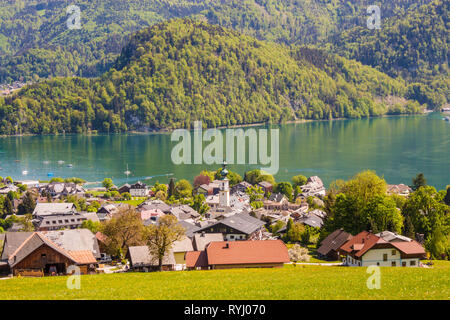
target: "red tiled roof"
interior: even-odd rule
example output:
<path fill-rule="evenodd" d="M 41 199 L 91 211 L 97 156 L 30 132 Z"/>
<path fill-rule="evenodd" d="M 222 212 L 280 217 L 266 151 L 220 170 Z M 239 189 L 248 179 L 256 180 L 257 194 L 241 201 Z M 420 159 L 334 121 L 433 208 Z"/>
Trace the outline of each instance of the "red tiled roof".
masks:
<path fill-rule="evenodd" d="M 70 256 L 75 260 L 77 264 L 93 264 L 97 263 L 97 261 L 92 252 L 88 250 L 81 250 L 77 251 L 69 251 Z"/>
<path fill-rule="evenodd" d="M 400 251 L 405 254 L 426 254 L 426 253 L 423 247 L 417 242 L 413 240 L 414 241 L 408 242 L 391 242 L 392 245 Z"/>
<path fill-rule="evenodd" d="M 206 251 L 188 251 L 186 254 L 186 267 L 189 268 L 206 267 L 208 266 L 208 262 L 207 258 Z"/>
<path fill-rule="evenodd" d="M 95 236 L 97 239 L 99 241 L 103 243 L 105 243 L 107 239 L 107 236 L 102 233 L 99 230 L 95 235 Z"/>
<path fill-rule="evenodd" d="M 369 250 L 376 244 L 383 243 L 388 243 L 381 238 L 371 233 L 366 231 L 362 231 L 347 242 L 340 248 L 343 251 L 350 253 L 357 250 L 355 256 L 360 257 L 366 253 Z"/>
<path fill-rule="evenodd" d="M 290 261 L 288 251 L 284 243 L 280 240 L 260 240 L 258 241 L 235 241 L 211 242 L 206 249 L 208 262 L 209 265 L 247 264 L 276 263 L 286 263 Z"/>
<path fill-rule="evenodd" d="M 352 246 L 357 243 L 362 243 L 362 239 L 366 237 L 370 233 L 366 231 L 363 231 L 356 235 L 340 247 L 340 250 L 350 253 L 353 251 L 353 247 Z"/>

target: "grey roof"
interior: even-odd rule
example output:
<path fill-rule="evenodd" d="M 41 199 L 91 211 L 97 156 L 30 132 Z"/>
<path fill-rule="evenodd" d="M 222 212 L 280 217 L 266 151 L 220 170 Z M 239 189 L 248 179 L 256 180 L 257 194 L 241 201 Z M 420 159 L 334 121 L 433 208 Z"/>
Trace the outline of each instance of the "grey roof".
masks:
<path fill-rule="evenodd" d="M 217 224 L 222 224 L 248 235 L 251 234 L 260 228 L 266 223 L 258 219 L 253 217 L 246 213 L 240 213 L 226 218 L 216 223 Z M 197 231 L 196 233 L 200 232 L 205 229 L 211 228 L 211 224 Z"/>
<path fill-rule="evenodd" d="M 192 241 L 187 237 L 182 238 L 184 239 L 174 242 L 172 250 L 174 253 L 179 252 L 183 252 L 194 251 Z"/>
<path fill-rule="evenodd" d="M 187 205 L 178 205 L 180 206 L 175 206 L 170 209 L 170 212 L 180 220 L 184 220 L 192 218 L 196 218 L 200 216 L 200 214 L 195 210 L 189 206 Z"/>
<path fill-rule="evenodd" d="M 83 216 L 88 220 L 90 220 L 94 222 L 98 222 L 100 221 L 98 216 L 97 213 L 93 212 L 84 212 L 80 214 Z"/>
<path fill-rule="evenodd" d="M 269 198 L 270 201 L 279 202 L 281 202 L 285 196 L 283 195 L 285 194 L 279 193 L 272 193 Z"/>
<path fill-rule="evenodd" d="M 37 204 L 33 212 L 33 216 L 42 216 L 46 215 L 63 214 L 69 214 L 73 212 L 76 212 L 76 208 L 74 204 L 72 203 L 37 203 Z"/>
<path fill-rule="evenodd" d="M 193 238 L 194 246 L 196 251 L 203 251 L 208 244 L 214 241 L 224 241 L 224 238 L 222 233 L 198 233 L 194 235 L 194 240 Z"/>
<path fill-rule="evenodd" d="M 2 253 L 1 260 L 7 260 L 26 239 L 34 233 L 32 232 L 6 232 L 5 235 L 4 245 L 3 247 L 4 249 Z"/>
<path fill-rule="evenodd" d="M 60 228 L 73 227 L 77 227 L 81 226 L 82 222 L 88 218 L 80 214 L 66 214 L 64 215 L 58 215 L 40 216 L 35 220 L 37 229 L 46 228 Z"/>
<path fill-rule="evenodd" d="M 56 250 L 61 252 L 61 249 L 68 251 L 91 251 L 95 258 L 100 258 L 100 252 L 97 239 L 91 231 L 87 229 L 76 229 L 74 230 L 55 231 L 35 232 L 10 232 L 6 233 L 4 248 L 2 255 L 1 260 L 8 260 L 17 249 L 29 238 L 34 234 L 39 234 L 38 238 L 29 239 L 26 244 L 26 247 L 22 249 L 16 258 L 15 264 L 21 259 L 36 249 L 38 244 L 41 245 L 45 243 Z M 63 253 L 62 254 L 67 255 L 67 253 Z"/>
<path fill-rule="evenodd" d="M 158 266 L 158 258 L 151 256 L 149 250 L 147 246 L 132 246 L 128 248 L 128 254 L 130 258 L 130 262 L 132 267 L 141 267 Z M 174 256 L 172 250 L 164 255 L 163 261 L 163 265 L 174 265 L 176 264 Z"/>
<path fill-rule="evenodd" d="M 72 229 L 74 230 L 51 231 L 46 231 L 40 232 L 52 241 L 58 245 L 66 250 L 71 251 L 80 251 L 87 250 L 91 251 L 96 258 L 100 258 L 100 252 L 97 239 L 91 231 L 87 229 Z"/>
<path fill-rule="evenodd" d="M 162 201 L 158 200 L 153 200 L 155 201 L 147 201 L 138 206 L 138 209 L 143 210 L 153 210 L 158 209 L 165 213 L 169 213 L 171 209 L 171 207 Z"/>
<path fill-rule="evenodd" d="M 352 235 L 340 229 L 333 231 L 330 235 L 329 235 L 321 242 L 321 246 L 319 247 L 317 251 L 319 254 L 326 255 L 332 250 L 336 250 L 335 251 L 348 241 L 348 240 L 352 238 Z"/>
<path fill-rule="evenodd" d="M 298 221 L 303 224 L 313 227 L 321 228 L 323 225 L 323 219 L 313 214 L 310 215 L 306 216 L 299 219 Z"/>
<path fill-rule="evenodd" d="M 397 241 L 404 242 L 410 242 L 413 240 L 409 238 L 401 235 L 399 235 L 390 231 L 384 231 L 377 234 L 375 235 L 377 236 L 388 242 L 393 242 Z"/>
<path fill-rule="evenodd" d="M 191 238 L 194 236 L 194 232 L 201 229 L 199 227 L 195 225 L 185 221 L 180 221 L 179 224 L 186 230 L 185 233 L 186 236 Z"/>
<path fill-rule="evenodd" d="M 25 240 L 13 254 L 13 255 L 9 257 L 9 263 L 12 268 L 19 263 L 30 254 L 38 248 L 44 244 L 50 247 L 54 250 L 63 255 L 70 260 L 74 261 L 73 257 L 71 257 L 69 253 L 54 243 L 38 232 L 34 232 Z"/>

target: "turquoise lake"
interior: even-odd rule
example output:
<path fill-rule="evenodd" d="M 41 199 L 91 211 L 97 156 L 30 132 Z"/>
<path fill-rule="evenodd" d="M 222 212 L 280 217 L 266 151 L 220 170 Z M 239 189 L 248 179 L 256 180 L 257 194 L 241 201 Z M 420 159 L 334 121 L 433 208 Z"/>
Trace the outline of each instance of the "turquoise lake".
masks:
<path fill-rule="evenodd" d="M 278 181 L 289 181 L 292 176 L 299 174 L 307 176 L 319 175 L 327 185 L 337 179 L 346 179 L 363 170 L 370 169 L 385 177 L 386 181 L 391 184 L 404 183 L 409 185 L 413 177 L 419 172 L 423 172 L 429 184 L 441 189 L 450 184 L 450 122 L 444 121 L 442 113 L 435 113 L 424 116 L 400 116 L 353 120 L 322 121 L 280 125 L 270 127 L 279 129 L 279 171 L 275 176 Z M 80 177 L 92 182 L 99 181 L 111 176 L 116 184 L 140 180 L 152 184 L 157 181 L 166 183 L 169 177 L 192 179 L 203 169 L 217 169 L 219 165 L 175 165 L 171 159 L 172 148 L 178 143 L 171 141 L 171 134 L 118 134 L 114 135 L 71 135 L 8 137 L 0 138 L 0 176 L 10 176 L 17 180 L 24 179 L 35 179 L 48 180 L 48 173 L 62 177 Z M 229 165 L 230 169 L 243 175 L 245 171 L 262 165 Z M 128 178 L 125 174 L 127 166 L 131 172 Z"/>

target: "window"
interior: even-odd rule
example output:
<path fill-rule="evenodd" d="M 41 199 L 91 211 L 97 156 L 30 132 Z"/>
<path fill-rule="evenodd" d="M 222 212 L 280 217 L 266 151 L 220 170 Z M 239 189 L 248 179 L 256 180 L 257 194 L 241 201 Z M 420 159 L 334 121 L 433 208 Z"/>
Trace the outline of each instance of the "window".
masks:
<path fill-rule="evenodd" d="M 44 259 L 46 258 L 46 254 L 41 254 L 41 258 Z"/>
<path fill-rule="evenodd" d="M 388 255 L 387 254 L 383 254 L 383 261 L 387 261 Z"/>
<path fill-rule="evenodd" d="M 402 263 L 402 267 L 406 267 L 406 262 L 404 260 Z"/>
<path fill-rule="evenodd" d="M 381 265 L 379 264 L 381 263 L 377 262 L 377 266 Z"/>
<path fill-rule="evenodd" d="M 396 254 L 396 250 L 392 250 L 392 255 L 395 256 Z"/>
<path fill-rule="evenodd" d="M 394 261 L 392 261 L 391 264 L 392 267 L 395 267 L 396 266 L 396 262 Z"/>
<path fill-rule="evenodd" d="M 410 266 L 415 266 L 416 265 L 416 261 L 410 261 Z"/>

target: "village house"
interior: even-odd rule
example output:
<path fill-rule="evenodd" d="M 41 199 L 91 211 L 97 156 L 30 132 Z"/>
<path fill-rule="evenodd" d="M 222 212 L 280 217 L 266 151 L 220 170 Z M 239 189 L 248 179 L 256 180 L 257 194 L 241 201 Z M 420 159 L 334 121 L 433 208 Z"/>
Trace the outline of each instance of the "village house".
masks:
<path fill-rule="evenodd" d="M 350 266 L 367 266 L 371 265 L 384 266 L 400 266 L 404 267 L 408 266 L 415 267 L 419 266 L 419 260 L 425 258 L 426 253 L 423 247 L 417 242 L 411 239 L 405 237 L 392 239 L 392 241 L 386 240 L 381 237 L 366 231 L 363 231 L 352 238 L 339 248 L 339 252 L 343 257 L 343 263 Z"/>
<path fill-rule="evenodd" d="M 320 247 L 318 248 L 317 253 L 321 256 L 331 260 L 335 261 L 339 260 L 339 248 L 342 246 L 353 237 L 350 233 L 348 233 L 341 229 L 337 229 L 326 237 L 321 243 Z"/>
<path fill-rule="evenodd" d="M 84 196 L 86 192 L 86 190 L 81 186 L 74 183 L 53 182 L 39 188 L 40 190 L 41 195 L 49 195 L 53 198 L 59 198 L 63 196 L 73 195 Z"/>
<path fill-rule="evenodd" d="M 159 263 L 158 259 L 150 254 L 148 246 L 129 246 L 126 256 L 130 263 L 130 268 L 134 271 L 144 272 L 157 271 L 158 269 Z M 171 271 L 175 269 L 176 262 L 173 251 L 171 249 L 170 252 L 167 252 L 163 259 L 162 263 L 162 267 L 163 271 Z"/>
<path fill-rule="evenodd" d="M 272 184 L 266 181 L 262 181 L 258 183 L 257 186 L 261 187 L 261 188 L 266 196 L 270 193 L 272 193 L 273 186 L 272 185 Z"/>
<path fill-rule="evenodd" d="M 216 242 L 211 242 L 204 251 L 195 251 L 186 253 L 186 265 L 188 269 L 220 269 L 243 268 L 266 268 L 281 267 L 290 261 L 288 251 L 286 245 L 280 240 L 269 240 L 259 241 L 244 241 L 230 242 L 226 241 Z"/>
<path fill-rule="evenodd" d="M 22 232 L 6 233 L 3 248 L 1 260 L 7 262 L 12 273 L 16 276 L 20 275 L 26 276 L 62 275 L 67 274 L 69 266 L 77 266 L 82 274 L 94 273 L 100 253 L 96 237 L 88 229 L 79 229 L 77 230 L 54 231 L 44 232 Z"/>
<path fill-rule="evenodd" d="M 170 210 L 170 214 L 174 215 L 178 220 L 181 220 L 196 219 L 202 216 L 195 210 L 189 206 L 187 205 L 178 205 L 176 206 L 172 206 Z"/>
<path fill-rule="evenodd" d="M 121 194 L 126 193 L 130 193 L 130 189 L 131 185 L 127 183 L 118 188 L 118 192 Z"/>
<path fill-rule="evenodd" d="M 207 184 L 203 184 L 197 187 L 196 189 L 196 193 L 198 194 L 202 194 L 206 197 L 209 195 L 216 195 L 219 193 L 220 187 L 220 181 L 216 180 L 215 180 Z"/>
<path fill-rule="evenodd" d="M 132 197 L 147 197 L 148 195 L 148 189 L 147 185 L 139 181 L 136 183 L 131 185 L 130 188 L 129 192 Z"/>
<path fill-rule="evenodd" d="M 59 215 L 61 214 L 51 215 L 42 215 L 38 216 L 33 220 L 33 224 L 35 228 L 35 230 L 40 231 L 48 231 L 64 229 L 75 229 L 81 227 L 83 221 L 88 220 L 84 215 L 76 213 L 72 213 L 70 214 L 65 214 Z"/>
<path fill-rule="evenodd" d="M 399 184 L 397 185 L 388 185 L 387 188 L 387 193 L 388 195 L 392 195 L 394 194 L 402 196 L 407 197 L 412 193 L 412 189 L 410 187 L 403 184 Z"/>
<path fill-rule="evenodd" d="M 231 188 L 231 194 L 235 194 L 237 192 L 245 193 L 247 190 L 248 189 L 252 187 L 253 186 L 249 183 L 245 181 L 243 181 L 237 184 L 232 187 Z"/>
<path fill-rule="evenodd" d="M 219 221 L 211 225 L 206 226 L 195 232 L 200 234 L 201 232 L 210 233 L 220 233 L 224 235 L 224 239 L 228 241 L 241 240 L 245 240 L 251 237 L 255 233 L 259 232 L 264 226 L 264 222 L 245 213 L 236 214 Z"/>
<path fill-rule="evenodd" d="M 34 219 L 35 218 L 52 215 L 71 215 L 78 212 L 77 211 L 75 204 L 71 203 L 37 203 L 32 215 Z"/>
<path fill-rule="evenodd" d="M 216 241 L 220 241 L 218 242 L 224 241 L 224 237 L 222 233 L 208 233 L 203 232 L 199 233 L 195 233 L 193 239 L 193 247 L 195 251 L 203 251 L 209 243 Z"/>
<path fill-rule="evenodd" d="M 322 197 L 326 195 L 326 190 L 322 181 L 318 176 L 312 176 L 307 179 L 307 183 L 306 184 L 301 186 L 302 194 L 302 198 L 306 198 L 310 196 L 317 197 Z"/>
<path fill-rule="evenodd" d="M 174 243 L 172 247 L 172 251 L 174 256 L 175 261 L 174 270 L 184 270 L 186 267 L 186 253 L 192 251 L 194 251 L 193 247 L 192 240 L 187 237 L 182 238 L 184 239 L 174 242 Z"/>

